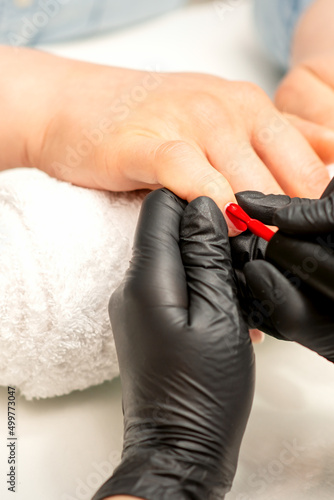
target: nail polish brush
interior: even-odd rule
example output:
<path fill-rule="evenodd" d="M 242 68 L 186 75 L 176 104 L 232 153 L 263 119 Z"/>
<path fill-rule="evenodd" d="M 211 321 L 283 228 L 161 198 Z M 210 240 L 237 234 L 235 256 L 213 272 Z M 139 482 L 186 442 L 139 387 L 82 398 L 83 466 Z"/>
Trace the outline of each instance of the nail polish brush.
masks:
<path fill-rule="evenodd" d="M 243 231 L 248 229 L 254 234 L 268 241 L 268 243 L 265 254 L 265 259 L 283 272 L 288 278 L 290 273 L 331 299 L 334 300 L 334 251 L 322 240 L 324 244 L 315 241 L 302 239 L 299 237 L 294 238 L 278 231 L 276 233 L 270 229 L 257 219 L 253 219 L 238 205 L 234 203 L 229 203 L 225 209 L 226 214 L 237 229 Z"/>

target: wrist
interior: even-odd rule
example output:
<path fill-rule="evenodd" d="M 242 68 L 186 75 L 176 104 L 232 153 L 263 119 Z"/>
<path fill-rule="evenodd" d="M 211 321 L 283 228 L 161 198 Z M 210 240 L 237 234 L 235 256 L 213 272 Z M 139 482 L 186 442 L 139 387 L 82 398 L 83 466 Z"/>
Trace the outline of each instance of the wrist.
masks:
<path fill-rule="evenodd" d="M 0 121 L 0 136 L 2 143 L 7 145 L 0 152 L 0 169 L 20 167 L 38 167 L 38 151 L 40 150 L 47 124 L 54 112 L 59 86 L 60 79 L 63 78 L 64 71 L 59 71 L 64 65 L 68 67 L 66 60 L 55 56 L 32 49 L 0 46 L 0 56 L 3 70 L 0 77 L 1 112 Z"/>
<path fill-rule="evenodd" d="M 149 500 L 168 500 L 172 498 L 178 498 L 178 500 L 186 500 L 190 497 L 194 500 L 201 500 L 205 498 L 218 498 L 222 500 L 232 484 L 223 477 L 221 464 L 208 465 L 205 460 L 190 455 L 188 451 L 167 448 L 137 450 L 135 455 L 124 455 L 121 463 L 115 470 L 111 478 L 104 483 L 92 500 L 100 500 L 110 497 L 122 495 Z"/>
<path fill-rule="evenodd" d="M 0 46 L 0 54 L 2 70 L 0 78 L 0 102 L 1 106 L 0 125 L 0 137 L 1 143 L 7 145 L 0 150 L 0 170 L 22 166 L 27 166 L 27 132 L 28 126 L 24 127 L 24 123 L 28 117 L 24 117 L 24 106 L 22 100 L 27 98 L 22 79 L 23 67 L 18 63 L 21 61 L 24 49 L 15 49 L 12 47 Z"/>
<path fill-rule="evenodd" d="M 120 495 L 122 496 L 116 495 L 118 496 L 108 497 L 104 500 L 131 500 L 136 498 L 139 499 L 138 498 L 139 497 L 128 496 Z M 139 500 L 146 500 L 144 499 L 140 499 Z"/>

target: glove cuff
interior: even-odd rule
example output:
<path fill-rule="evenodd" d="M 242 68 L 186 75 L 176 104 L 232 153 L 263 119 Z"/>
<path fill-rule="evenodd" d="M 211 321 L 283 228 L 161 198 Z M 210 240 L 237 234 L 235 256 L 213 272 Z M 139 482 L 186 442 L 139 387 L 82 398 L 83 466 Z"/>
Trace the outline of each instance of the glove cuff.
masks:
<path fill-rule="evenodd" d="M 223 500 L 226 493 L 231 489 L 231 481 L 225 482 L 223 474 L 219 475 L 219 469 L 212 471 L 199 464 L 187 461 L 170 450 L 149 450 L 132 457 L 125 457 L 109 479 L 103 484 L 91 500 L 102 500 L 113 495 L 127 495 L 150 500 L 201 500 L 205 499 L 212 500 Z M 218 481 L 216 476 L 220 476 Z"/>

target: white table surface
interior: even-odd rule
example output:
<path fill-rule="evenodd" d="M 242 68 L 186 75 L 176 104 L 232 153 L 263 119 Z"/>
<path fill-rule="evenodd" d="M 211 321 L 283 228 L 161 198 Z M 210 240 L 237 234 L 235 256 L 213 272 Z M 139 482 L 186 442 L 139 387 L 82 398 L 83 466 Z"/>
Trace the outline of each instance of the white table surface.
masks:
<path fill-rule="evenodd" d="M 332 430 L 334 410 L 334 370 L 331 364 L 299 346 L 267 339 L 264 344 L 256 347 L 257 361 L 257 384 L 254 406 L 241 451 L 239 466 L 233 489 L 226 500 L 328 500 L 334 498 L 334 439 Z M 115 380 L 87 390 L 56 398 L 29 402 L 21 397 L 17 397 L 17 436 L 18 480 L 16 494 L 7 491 L 6 476 L 8 471 L 6 442 L 7 388 L 0 388 L 0 499 L 8 500 L 88 500 L 97 488 L 110 474 L 120 455 L 122 435 L 122 418 L 119 380 Z M 197 2 L 185 8 L 123 31 L 75 42 L 42 47 L 60 55 L 107 64 L 165 71 L 192 71 L 213 73 L 227 78 L 253 81 L 262 86 L 271 96 L 280 75 L 261 47 L 252 24 L 249 1 L 229 1 L 225 10 L 221 2 Z"/>

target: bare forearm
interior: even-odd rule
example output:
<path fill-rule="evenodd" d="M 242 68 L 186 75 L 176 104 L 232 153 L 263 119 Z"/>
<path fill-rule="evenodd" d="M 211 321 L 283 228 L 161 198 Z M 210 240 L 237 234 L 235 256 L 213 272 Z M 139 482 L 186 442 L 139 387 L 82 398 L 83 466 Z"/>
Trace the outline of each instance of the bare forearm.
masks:
<path fill-rule="evenodd" d="M 13 60 L 17 59 L 19 55 L 19 51 L 10 47 L 0 46 L 0 53 L 1 68 L 0 79 L 0 105 L 1 109 L 0 120 L 0 141 L 1 145 L 0 152 L 0 170 L 17 166 L 23 166 L 25 153 L 25 139 L 22 127 L 19 122 L 21 120 L 19 108 L 22 110 L 22 105 L 17 104 L 17 94 L 25 92 L 20 92 L 20 72 L 13 64 Z"/>
<path fill-rule="evenodd" d="M 57 83 L 62 74 L 54 70 L 58 60 L 63 62 L 57 66 L 64 67 L 64 59 L 40 51 L 23 48 L 4 46 L 0 46 L 0 61 L 1 65 L 0 80 L 0 145 L 0 170 L 17 167 L 25 167 L 32 166 L 32 154 L 31 143 L 43 141 L 43 127 L 46 117 L 50 114 L 51 104 L 57 96 Z"/>
<path fill-rule="evenodd" d="M 319 56 L 324 56 L 327 54 L 333 54 L 334 48 L 334 17 L 333 0 L 315 0 L 311 6 L 306 11 L 298 22 L 292 44 L 292 63 L 294 66 Z"/>

